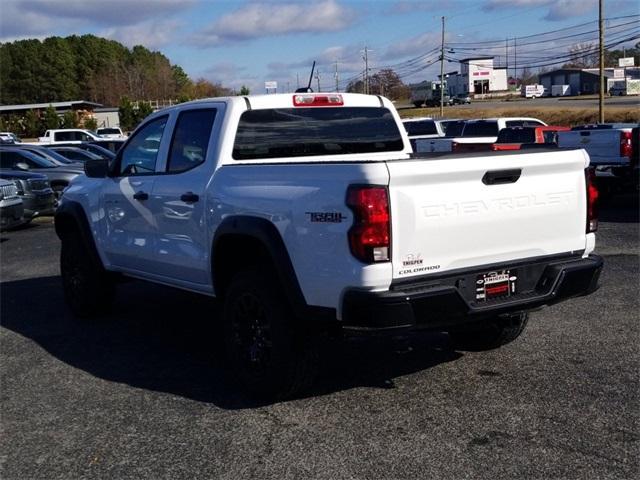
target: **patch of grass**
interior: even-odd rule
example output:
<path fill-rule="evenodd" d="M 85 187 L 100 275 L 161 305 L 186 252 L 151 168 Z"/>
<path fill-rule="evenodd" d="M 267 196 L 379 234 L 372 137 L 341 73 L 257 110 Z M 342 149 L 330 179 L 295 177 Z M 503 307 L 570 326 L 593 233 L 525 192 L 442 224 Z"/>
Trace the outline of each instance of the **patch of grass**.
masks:
<path fill-rule="evenodd" d="M 511 106 L 507 108 L 467 108 L 445 107 L 445 118 L 482 118 L 505 117 L 530 117 L 537 118 L 550 125 L 563 125 L 570 126 L 588 123 L 598 123 L 598 108 L 569 107 L 565 108 L 540 106 L 535 108 Z M 626 107 L 605 107 L 605 122 L 612 122 L 636 123 L 640 122 L 640 109 Z M 401 117 L 406 118 L 423 116 L 437 118 L 439 114 L 439 108 L 424 108 L 422 109 L 406 109 L 399 112 Z"/>

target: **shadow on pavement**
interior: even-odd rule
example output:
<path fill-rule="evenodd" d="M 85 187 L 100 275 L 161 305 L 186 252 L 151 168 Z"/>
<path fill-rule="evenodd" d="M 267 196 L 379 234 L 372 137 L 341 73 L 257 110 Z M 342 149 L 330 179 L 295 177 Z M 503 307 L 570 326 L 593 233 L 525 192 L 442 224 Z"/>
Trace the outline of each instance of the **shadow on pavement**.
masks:
<path fill-rule="evenodd" d="M 225 376 L 221 358 L 221 343 L 215 329 L 220 309 L 211 298 L 136 281 L 120 285 L 112 313 L 102 319 L 86 322 L 75 320 L 64 304 L 59 276 L 52 276 L 0 283 L 2 326 L 32 340 L 61 361 L 105 380 L 127 384 L 137 388 L 169 393 L 204 402 L 210 402 L 224 409 L 252 408 L 260 404 L 246 398 Z M 322 348 L 322 370 L 314 388 L 307 395 L 320 395 L 361 386 L 380 388 L 394 388 L 392 379 L 460 358 L 461 354 L 449 349 L 446 335 L 424 333 L 412 338 L 413 351 L 394 339 L 329 340 Z"/>
<path fill-rule="evenodd" d="M 640 220 L 640 202 L 638 193 L 633 194 L 620 194 L 604 200 L 600 203 L 599 221 L 604 222 L 627 223 L 638 223 Z"/>

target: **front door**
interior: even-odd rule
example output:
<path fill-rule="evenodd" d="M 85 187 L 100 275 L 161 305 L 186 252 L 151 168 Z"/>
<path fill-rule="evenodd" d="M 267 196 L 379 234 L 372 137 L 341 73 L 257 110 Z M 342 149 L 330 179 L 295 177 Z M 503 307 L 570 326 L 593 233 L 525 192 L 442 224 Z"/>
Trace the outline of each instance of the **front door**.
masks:
<path fill-rule="evenodd" d="M 128 271 L 153 273 L 153 260 L 156 229 L 155 220 L 148 205 L 157 176 L 156 167 L 163 152 L 164 132 L 169 116 L 163 116 L 151 120 L 137 132 L 118 154 L 114 168 L 115 172 L 103 187 L 101 199 L 104 214 L 105 240 L 104 250 L 109 262 L 113 265 Z"/>

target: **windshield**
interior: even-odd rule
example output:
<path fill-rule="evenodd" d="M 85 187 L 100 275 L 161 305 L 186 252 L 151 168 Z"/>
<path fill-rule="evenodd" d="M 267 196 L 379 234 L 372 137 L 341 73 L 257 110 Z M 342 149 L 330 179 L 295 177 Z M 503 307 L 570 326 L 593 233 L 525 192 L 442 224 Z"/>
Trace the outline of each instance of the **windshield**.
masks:
<path fill-rule="evenodd" d="M 48 150 L 33 148 L 35 149 L 24 149 L 31 153 L 45 159 L 50 160 L 56 161 L 63 164 L 69 164 L 74 163 L 68 159 L 56 152 L 52 150 Z"/>
<path fill-rule="evenodd" d="M 527 129 L 515 129 L 508 128 L 500 130 L 496 143 L 535 143 L 535 129 L 531 128 Z"/>
<path fill-rule="evenodd" d="M 401 151 L 404 147 L 402 137 L 392 113 L 388 109 L 377 107 L 348 107 L 332 108 L 294 108 L 251 110 L 244 112 L 240 119 L 233 151 L 233 158 L 237 160 L 246 160 L 291 157 Z"/>
<path fill-rule="evenodd" d="M 467 122 L 464 127 L 462 135 L 464 137 L 490 137 L 499 135 L 497 122 L 493 121 L 478 121 L 476 122 Z"/>
<path fill-rule="evenodd" d="M 120 130 L 116 128 L 101 128 L 97 130 L 97 132 L 99 135 L 118 134 L 118 135 L 121 134 Z"/>

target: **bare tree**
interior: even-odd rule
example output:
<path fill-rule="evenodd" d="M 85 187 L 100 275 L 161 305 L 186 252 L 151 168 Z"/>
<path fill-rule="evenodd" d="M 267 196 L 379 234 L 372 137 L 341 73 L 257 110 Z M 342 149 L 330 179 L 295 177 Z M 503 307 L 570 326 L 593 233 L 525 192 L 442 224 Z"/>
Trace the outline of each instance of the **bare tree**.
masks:
<path fill-rule="evenodd" d="M 599 63 L 599 53 L 597 45 L 591 41 L 587 43 L 579 43 L 572 45 L 569 49 L 569 61 L 562 66 L 566 68 L 589 68 L 598 67 Z"/>

